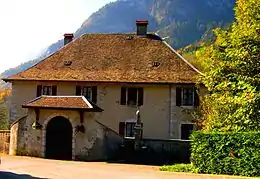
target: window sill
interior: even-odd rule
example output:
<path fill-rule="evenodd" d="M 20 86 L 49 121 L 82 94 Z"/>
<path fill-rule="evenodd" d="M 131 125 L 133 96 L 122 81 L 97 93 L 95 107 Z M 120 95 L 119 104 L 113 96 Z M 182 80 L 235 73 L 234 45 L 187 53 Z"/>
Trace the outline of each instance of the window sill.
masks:
<path fill-rule="evenodd" d="M 195 109 L 197 107 L 195 106 L 180 106 L 181 108 L 188 109 Z"/>
<path fill-rule="evenodd" d="M 126 139 L 135 139 L 135 137 L 123 137 Z"/>
<path fill-rule="evenodd" d="M 120 103 L 120 106 L 123 106 L 129 108 L 137 108 L 139 106 L 135 105 L 131 105 L 125 104 L 127 105 L 121 105 Z M 141 107 L 140 105 L 139 107 Z"/>

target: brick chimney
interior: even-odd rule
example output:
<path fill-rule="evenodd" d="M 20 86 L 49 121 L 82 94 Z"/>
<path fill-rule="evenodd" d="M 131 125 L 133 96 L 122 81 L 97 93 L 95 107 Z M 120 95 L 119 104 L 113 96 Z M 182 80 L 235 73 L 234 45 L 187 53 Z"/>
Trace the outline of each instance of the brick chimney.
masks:
<path fill-rule="evenodd" d="M 72 41 L 74 36 L 72 33 L 68 33 L 64 34 L 64 46 Z"/>
<path fill-rule="evenodd" d="M 137 36 L 146 36 L 147 35 L 147 31 L 148 21 L 146 20 L 138 20 L 136 21 L 137 31 Z"/>

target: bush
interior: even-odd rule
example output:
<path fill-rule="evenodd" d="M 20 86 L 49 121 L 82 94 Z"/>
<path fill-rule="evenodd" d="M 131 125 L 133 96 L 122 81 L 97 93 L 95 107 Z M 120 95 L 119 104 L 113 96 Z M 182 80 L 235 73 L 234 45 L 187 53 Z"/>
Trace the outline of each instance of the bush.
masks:
<path fill-rule="evenodd" d="M 240 175 L 245 176 L 260 176 L 260 132 L 249 132 L 239 133 L 235 132 L 225 133 L 212 133 L 194 132 L 191 136 L 191 161 L 194 166 L 199 173 L 216 174 Z"/>
<path fill-rule="evenodd" d="M 174 165 L 164 166 L 160 167 L 160 171 L 164 171 L 175 172 L 195 172 L 195 168 L 190 164 L 176 164 Z"/>

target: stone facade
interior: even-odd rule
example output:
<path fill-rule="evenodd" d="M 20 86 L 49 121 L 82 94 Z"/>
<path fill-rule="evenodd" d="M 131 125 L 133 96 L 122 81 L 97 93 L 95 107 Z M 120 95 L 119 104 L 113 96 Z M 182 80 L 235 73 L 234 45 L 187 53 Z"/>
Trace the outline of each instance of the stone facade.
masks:
<path fill-rule="evenodd" d="M 80 123 L 79 114 L 77 111 L 57 110 L 40 110 L 40 116 L 39 123 L 44 124 L 41 130 L 32 129 L 32 125 L 35 120 L 35 115 L 34 110 L 29 109 L 28 112 L 28 116 L 15 123 L 11 128 L 11 132 L 10 155 L 24 155 L 40 157 L 45 157 L 46 132 L 46 128 L 50 120 L 57 116 L 63 117 L 69 120 L 71 124 L 73 129 L 72 134 L 72 159 L 75 160 L 77 159 L 82 160 L 103 160 L 109 157 L 109 155 L 113 155 L 112 150 L 108 151 L 110 152 L 105 151 L 106 147 L 106 140 L 108 139 L 116 143 L 121 143 L 122 139 L 118 136 L 113 135 L 115 132 L 99 123 L 95 119 L 96 117 L 94 113 L 86 113 L 84 120 L 84 125 L 86 129 L 85 133 L 77 132 L 76 128 Z"/>

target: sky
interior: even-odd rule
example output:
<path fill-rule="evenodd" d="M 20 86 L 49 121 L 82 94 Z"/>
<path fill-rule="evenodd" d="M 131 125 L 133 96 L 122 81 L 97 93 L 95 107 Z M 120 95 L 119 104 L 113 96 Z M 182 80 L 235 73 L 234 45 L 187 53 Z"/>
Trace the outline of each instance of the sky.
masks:
<path fill-rule="evenodd" d="M 74 33 L 88 17 L 94 12 L 95 12 L 104 5 L 115 0 L 0 0 L 0 55 L 0 73 L 10 68 L 15 67 L 24 62 L 34 59 L 47 47 L 58 40 L 63 38 L 64 33 Z"/>

